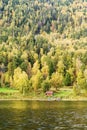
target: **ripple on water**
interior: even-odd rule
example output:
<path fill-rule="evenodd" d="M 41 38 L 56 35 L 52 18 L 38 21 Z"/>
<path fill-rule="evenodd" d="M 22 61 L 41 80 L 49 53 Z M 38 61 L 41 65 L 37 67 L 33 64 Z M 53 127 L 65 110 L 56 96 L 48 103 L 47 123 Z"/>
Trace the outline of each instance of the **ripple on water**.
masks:
<path fill-rule="evenodd" d="M 6 110 L 6 103 L 5 105 L 5 109 L 0 110 L 0 130 L 87 130 L 87 102 L 80 110 L 80 106 L 78 109 L 78 106 L 72 107 L 74 103 L 71 106 L 67 104 L 67 101 L 63 106 L 63 101 L 61 106 L 61 102 L 57 103 L 52 103 L 55 104 L 51 106 L 51 103 L 46 103 L 46 104 L 47 107 L 43 106 L 45 105 L 45 103 L 42 102 L 38 103 L 36 102 L 39 107 L 36 109 L 35 110 L 29 107 L 29 103 L 28 102 L 26 103 L 25 101 L 26 109 L 21 110 L 17 109 L 18 110 L 12 109 L 10 107 L 9 111 L 7 108 Z M 61 107 L 58 107 L 59 104 Z M 27 107 L 28 104 L 28 109 Z M 22 102 L 21 103 L 22 105 Z M 33 102 L 32 103 L 33 105 Z M 35 105 L 35 102 L 34 103 Z M 57 107 L 54 107 L 55 106 Z M 66 107 L 67 106 L 69 107 Z"/>
<path fill-rule="evenodd" d="M 62 127 L 57 126 L 53 129 L 56 130 L 67 130 L 67 127 L 64 127 L 60 126 Z"/>

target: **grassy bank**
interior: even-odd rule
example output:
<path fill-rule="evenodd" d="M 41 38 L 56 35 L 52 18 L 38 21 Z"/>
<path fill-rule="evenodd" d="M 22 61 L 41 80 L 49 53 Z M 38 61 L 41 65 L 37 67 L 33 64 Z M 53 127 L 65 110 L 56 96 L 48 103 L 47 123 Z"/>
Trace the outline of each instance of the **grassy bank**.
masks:
<path fill-rule="evenodd" d="M 73 89 L 65 88 L 63 88 L 59 90 L 55 93 L 54 92 L 53 96 L 46 96 L 46 94 L 42 92 L 40 93 L 38 93 L 32 92 L 26 95 L 23 95 L 17 90 L 9 88 L 0 88 L 0 100 L 49 100 L 49 101 L 53 100 L 51 101 L 56 100 L 61 100 L 65 101 L 70 100 L 70 101 L 77 100 L 75 101 L 80 100 L 86 100 L 87 102 L 87 97 L 82 95 L 83 94 L 76 96 L 75 94 L 74 96 Z"/>

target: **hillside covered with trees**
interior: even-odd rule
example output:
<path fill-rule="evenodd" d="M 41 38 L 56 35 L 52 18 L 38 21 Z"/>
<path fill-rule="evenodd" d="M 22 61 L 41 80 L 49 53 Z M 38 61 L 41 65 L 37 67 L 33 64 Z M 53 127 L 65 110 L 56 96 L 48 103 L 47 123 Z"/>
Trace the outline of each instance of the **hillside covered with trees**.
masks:
<path fill-rule="evenodd" d="M 0 87 L 7 87 L 17 89 L 24 94 L 29 93 L 33 91 L 37 92 L 38 90 L 45 92 L 50 89 L 54 89 L 57 90 L 66 86 L 73 89 L 76 94 L 80 94 L 82 90 L 86 90 L 83 92 L 87 93 L 87 0 L 0 0 Z"/>

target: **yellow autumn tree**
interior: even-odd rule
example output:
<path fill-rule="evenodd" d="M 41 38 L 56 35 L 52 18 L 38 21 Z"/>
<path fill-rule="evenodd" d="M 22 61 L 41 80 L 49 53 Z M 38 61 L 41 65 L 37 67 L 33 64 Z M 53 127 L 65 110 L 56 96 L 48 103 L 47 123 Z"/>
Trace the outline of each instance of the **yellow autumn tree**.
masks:
<path fill-rule="evenodd" d="M 38 90 L 39 87 L 40 89 L 42 80 L 42 75 L 40 71 L 39 71 L 34 75 L 33 75 L 31 79 L 32 85 L 33 88 L 35 92 Z"/>
<path fill-rule="evenodd" d="M 26 72 L 22 71 L 19 67 L 14 70 L 13 83 L 13 87 L 17 89 L 23 94 L 25 94 L 27 92 L 28 86 L 28 74 L 27 76 Z"/>
<path fill-rule="evenodd" d="M 60 87 L 62 86 L 63 77 L 62 76 L 60 73 L 57 72 L 52 74 L 50 82 L 51 82 L 51 87 L 55 88 L 56 90 Z"/>

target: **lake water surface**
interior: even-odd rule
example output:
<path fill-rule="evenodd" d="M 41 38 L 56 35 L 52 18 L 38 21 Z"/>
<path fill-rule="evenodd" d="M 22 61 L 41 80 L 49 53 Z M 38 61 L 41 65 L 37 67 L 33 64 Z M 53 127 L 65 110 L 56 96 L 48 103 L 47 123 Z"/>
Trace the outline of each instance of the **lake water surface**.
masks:
<path fill-rule="evenodd" d="M 68 102 L 70 101 L 64 102 L 59 102 L 55 101 L 51 102 L 45 101 L 46 102 L 36 101 L 0 101 L 0 130 L 87 130 L 87 102 Z"/>

